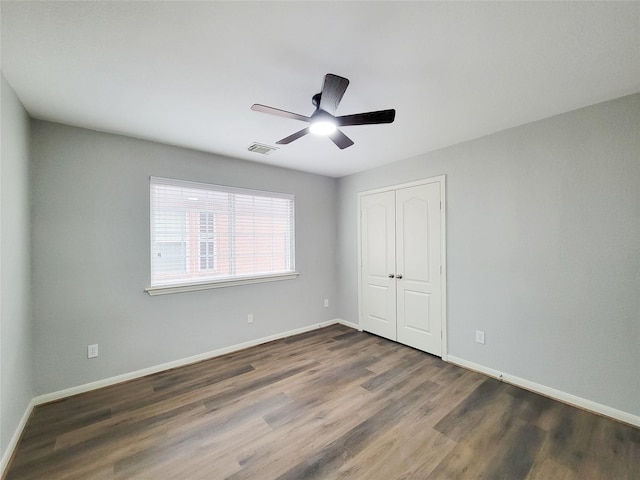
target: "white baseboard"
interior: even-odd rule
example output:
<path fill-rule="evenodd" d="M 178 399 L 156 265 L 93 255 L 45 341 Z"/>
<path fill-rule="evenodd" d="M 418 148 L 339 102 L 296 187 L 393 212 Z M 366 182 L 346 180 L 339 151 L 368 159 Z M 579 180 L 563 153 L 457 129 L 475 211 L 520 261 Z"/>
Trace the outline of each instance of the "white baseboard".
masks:
<path fill-rule="evenodd" d="M 355 329 L 359 331 L 362 331 L 362 328 L 357 324 L 338 318 L 336 319 L 336 323 Z"/>
<path fill-rule="evenodd" d="M 331 320 L 268 336 L 170 362 L 74 387 L 34 397 L 28 405 L 22 418 L 0 460 L 0 477 L 3 476 L 26 424 L 35 406 L 54 401 L 78 394 L 182 366 L 205 360 L 276 340 L 303 333 L 335 324 L 340 324 L 361 331 L 360 325 L 337 318 Z M 640 417 L 533 382 L 492 369 L 448 354 L 446 361 L 484 374 L 580 408 L 615 419 L 640 428 Z"/>
<path fill-rule="evenodd" d="M 3 478 L 6 469 L 16 448 L 24 429 L 36 403 L 34 397 L 29 403 L 17 427 L 4 452 L 0 461 L 0 478 Z"/>
<path fill-rule="evenodd" d="M 540 384 L 512 375 L 501 372 L 496 370 L 452 355 L 448 355 L 447 361 L 457 365 L 495 378 L 505 382 L 540 394 L 573 406 L 601 415 L 605 416 L 636 427 L 640 427 L 640 417 L 627 412 L 623 411 L 580 397 Z"/>
<path fill-rule="evenodd" d="M 258 345 L 332 325 L 338 323 L 344 323 L 338 319 L 334 319 L 328 321 L 299 328 L 226 347 L 147 368 L 112 377 L 35 397 L 35 405 L 47 403 L 78 394 L 109 386 L 175 368 L 206 360 L 223 355 Z"/>
<path fill-rule="evenodd" d="M 174 368 L 187 365 L 262 344 L 332 325 L 339 323 L 354 328 L 359 328 L 355 325 L 338 318 L 331 320 L 311 325 L 222 348 L 170 362 L 112 377 L 62 390 L 37 396 L 31 400 L 7 447 L 3 453 L 0 465 L 0 478 L 2 478 L 8 465 L 26 424 L 35 406 L 62 399 L 71 396 L 142 377 Z"/>

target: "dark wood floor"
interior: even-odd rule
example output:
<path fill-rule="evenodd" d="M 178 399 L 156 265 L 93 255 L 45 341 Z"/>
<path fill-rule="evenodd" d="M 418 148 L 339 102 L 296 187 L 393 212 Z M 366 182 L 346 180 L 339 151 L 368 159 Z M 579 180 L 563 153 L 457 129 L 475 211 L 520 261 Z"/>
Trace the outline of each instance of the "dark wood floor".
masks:
<path fill-rule="evenodd" d="M 7 479 L 329 479 L 474 479 L 543 480 L 640 479 L 640 430 L 597 416 L 444 362 L 440 359 L 380 338 L 337 325 L 37 407 L 27 425 L 7 475 Z"/>

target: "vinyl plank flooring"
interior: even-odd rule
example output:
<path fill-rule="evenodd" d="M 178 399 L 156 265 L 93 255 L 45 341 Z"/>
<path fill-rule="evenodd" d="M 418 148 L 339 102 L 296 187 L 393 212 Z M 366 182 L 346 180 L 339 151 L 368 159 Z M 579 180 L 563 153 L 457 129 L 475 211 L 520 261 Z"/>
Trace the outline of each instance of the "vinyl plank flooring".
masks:
<path fill-rule="evenodd" d="M 547 459 L 534 466 L 526 480 L 578 480 L 577 474 L 567 467 L 551 459 Z"/>
<path fill-rule="evenodd" d="M 555 401 L 447 363 L 438 358 L 372 335 L 335 325 L 36 407 L 26 426 L 4 478 L 30 480 L 257 479 L 437 479 L 582 480 L 597 479 L 637 480 L 640 469 L 640 430 Z"/>
<path fill-rule="evenodd" d="M 362 449 L 339 469 L 337 478 L 360 478 L 364 479 L 377 478 L 401 479 L 420 478 L 428 474 L 449 451 L 457 444 L 432 428 L 433 424 L 431 417 L 433 409 L 428 400 L 425 404 L 398 419 L 391 428 L 371 441 L 366 448 Z"/>

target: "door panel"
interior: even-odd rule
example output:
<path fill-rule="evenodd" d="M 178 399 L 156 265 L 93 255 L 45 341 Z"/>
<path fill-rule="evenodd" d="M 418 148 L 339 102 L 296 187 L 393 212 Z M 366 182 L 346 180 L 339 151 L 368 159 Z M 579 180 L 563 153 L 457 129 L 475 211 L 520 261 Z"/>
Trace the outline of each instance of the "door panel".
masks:
<path fill-rule="evenodd" d="M 404 306 L 404 329 L 411 330 L 420 333 L 425 332 L 429 332 L 431 329 L 429 314 L 430 308 L 430 295 L 423 292 L 409 290 L 405 288 L 403 291 L 404 296 L 403 300 Z"/>
<path fill-rule="evenodd" d="M 362 313 L 363 329 L 370 332 L 393 340 L 397 340 L 396 331 L 396 285 L 395 278 L 389 278 L 389 274 L 395 274 L 395 192 L 390 191 L 377 194 L 366 195 L 361 198 L 361 253 L 362 263 L 361 267 L 362 283 Z"/>
<path fill-rule="evenodd" d="M 423 192 L 417 187 L 408 192 L 401 191 L 398 212 L 400 240 L 397 245 L 401 248 L 398 273 L 402 274 L 405 281 L 429 282 L 429 259 L 427 254 L 429 245 L 428 228 L 429 205 L 427 200 L 420 197 Z"/>
<path fill-rule="evenodd" d="M 383 286 L 370 284 L 368 287 L 367 297 L 368 301 L 367 301 L 369 317 L 374 319 L 377 321 L 388 321 L 389 317 L 389 308 L 387 302 L 387 296 L 389 288 Z"/>
<path fill-rule="evenodd" d="M 422 185 L 400 189 L 396 192 L 396 242 L 397 273 L 403 277 L 397 280 L 397 339 L 402 343 L 439 356 L 442 354 L 441 339 L 441 282 L 440 267 L 441 263 L 440 230 L 440 183 L 430 183 Z"/>
<path fill-rule="evenodd" d="M 374 203 L 367 209 L 366 226 L 366 239 L 368 243 L 366 250 L 367 267 L 369 275 L 381 277 L 386 276 L 389 270 L 391 262 L 389 256 L 393 241 L 387 234 L 387 230 L 392 219 L 387 207 L 384 203 Z M 373 203 L 376 199 L 371 199 Z"/>

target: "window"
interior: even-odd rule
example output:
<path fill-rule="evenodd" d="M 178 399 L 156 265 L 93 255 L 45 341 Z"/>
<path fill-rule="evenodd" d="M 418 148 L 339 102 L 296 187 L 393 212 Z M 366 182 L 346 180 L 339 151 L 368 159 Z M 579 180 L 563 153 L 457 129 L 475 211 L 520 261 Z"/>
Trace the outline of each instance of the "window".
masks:
<path fill-rule="evenodd" d="M 291 278 L 296 277 L 294 261 L 294 195 L 259 191 L 161 178 L 150 177 L 151 265 L 151 288 L 147 289 L 149 294 L 170 293 L 180 291 Z"/>

